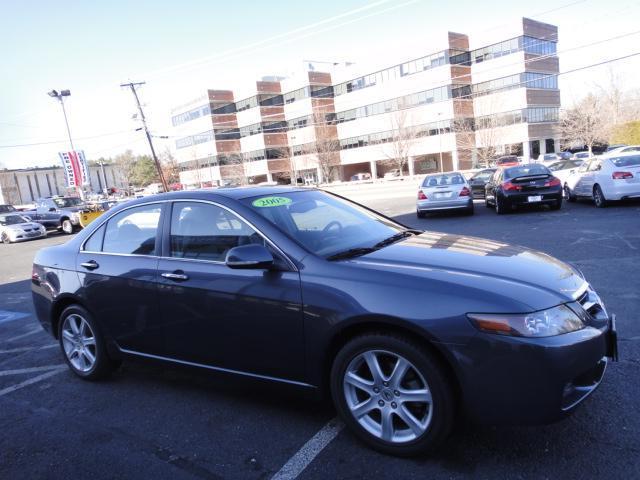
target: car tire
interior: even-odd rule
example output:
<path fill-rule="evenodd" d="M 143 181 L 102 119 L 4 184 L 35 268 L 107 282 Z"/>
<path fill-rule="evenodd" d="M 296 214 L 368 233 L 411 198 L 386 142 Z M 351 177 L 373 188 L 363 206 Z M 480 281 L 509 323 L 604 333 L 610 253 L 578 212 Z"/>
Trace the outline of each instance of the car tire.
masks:
<path fill-rule="evenodd" d="M 567 201 L 571 202 L 575 202 L 576 200 L 576 196 L 572 193 L 570 188 L 565 183 L 564 190 L 564 194 Z"/>
<path fill-rule="evenodd" d="M 607 201 L 600 187 L 597 183 L 594 187 L 593 192 L 593 197 L 595 205 L 598 208 L 603 208 L 607 206 Z"/>
<path fill-rule="evenodd" d="M 484 200 L 484 204 L 486 208 L 491 208 L 491 206 L 486 196 L 485 196 Z"/>
<path fill-rule="evenodd" d="M 352 339 L 338 353 L 332 366 L 330 383 L 333 401 L 340 416 L 353 433 L 366 444 L 383 453 L 399 456 L 412 456 L 426 453 L 440 445 L 452 429 L 456 410 L 456 402 L 442 364 L 428 349 L 402 336 L 382 333 L 370 333 Z M 375 359 L 374 364 L 380 366 L 381 375 L 373 376 L 368 366 L 371 358 Z M 406 369 L 399 379 L 392 374 L 401 360 Z M 361 377 L 368 370 L 371 378 L 360 384 Z"/>
<path fill-rule="evenodd" d="M 469 216 L 474 214 L 474 206 L 472 202 L 471 205 L 465 210 L 466 215 L 470 215 Z"/>
<path fill-rule="evenodd" d="M 64 219 L 61 223 L 61 229 L 63 233 L 68 234 L 72 234 L 74 230 L 74 227 L 70 219 Z"/>
<path fill-rule="evenodd" d="M 0 238 L 0 241 L 5 244 L 9 244 L 12 242 L 7 234 L 8 233 L 3 232 Z"/>
<path fill-rule="evenodd" d="M 73 373 L 85 380 L 98 380 L 106 377 L 120 364 L 120 360 L 114 360 L 109 357 L 105 341 L 97 323 L 86 309 L 78 305 L 73 305 L 66 308 L 60 316 L 58 324 L 58 339 L 65 361 Z"/>
<path fill-rule="evenodd" d="M 496 214 L 501 215 L 505 213 L 506 213 L 506 209 L 505 202 L 502 200 L 500 198 L 497 194 L 494 198 L 495 208 L 495 210 Z"/>
<path fill-rule="evenodd" d="M 421 210 L 416 210 L 416 214 L 418 218 L 422 218 L 421 219 L 426 217 L 426 213 L 424 212 L 419 211 Z"/>
<path fill-rule="evenodd" d="M 556 201 L 555 203 L 550 205 L 550 209 L 553 210 L 560 210 L 562 206 L 562 198 L 561 198 L 557 200 Z"/>

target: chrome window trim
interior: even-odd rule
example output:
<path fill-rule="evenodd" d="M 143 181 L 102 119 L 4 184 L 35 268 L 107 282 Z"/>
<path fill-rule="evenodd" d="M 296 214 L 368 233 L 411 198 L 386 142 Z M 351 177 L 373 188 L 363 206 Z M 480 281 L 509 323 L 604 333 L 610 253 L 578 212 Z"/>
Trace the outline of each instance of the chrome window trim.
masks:
<path fill-rule="evenodd" d="M 125 211 L 130 209 L 135 208 L 142 206 L 158 204 L 161 205 L 171 200 L 157 200 L 155 201 L 141 203 L 129 206 L 118 211 L 113 213 L 101 222 L 94 230 L 81 244 L 78 253 L 88 253 L 107 254 L 112 255 L 131 256 L 158 257 L 155 255 L 129 254 L 123 254 L 104 252 L 96 252 L 92 251 L 84 250 L 85 243 L 93 236 L 93 234 L 115 216 Z M 105 228 L 105 235 L 106 233 L 106 226 Z M 158 227 L 162 227 L 159 224 Z M 104 244 L 104 238 L 103 241 Z"/>
<path fill-rule="evenodd" d="M 219 207 L 229 212 L 247 224 L 277 251 L 285 260 L 295 272 L 299 271 L 297 267 L 290 257 L 271 240 L 258 228 L 244 217 L 235 211 L 228 207 L 211 200 L 193 199 L 176 199 L 170 201 L 175 203 L 179 202 L 204 203 Z M 170 257 L 161 256 L 162 259 L 189 261 L 193 261 L 226 265 L 226 263 L 222 261 L 195 259 L 187 259 L 176 257 Z M 169 226 L 169 233 L 171 233 L 171 223 Z"/>

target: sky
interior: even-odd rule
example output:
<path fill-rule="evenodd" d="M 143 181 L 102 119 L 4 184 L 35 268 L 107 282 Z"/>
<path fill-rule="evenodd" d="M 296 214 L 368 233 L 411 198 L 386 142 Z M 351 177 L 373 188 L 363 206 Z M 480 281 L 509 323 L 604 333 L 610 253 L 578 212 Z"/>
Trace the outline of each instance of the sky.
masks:
<path fill-rule="evenodd" d="M 473 38 L 507 39 L 514 36 L 509 31 L 524 16 L 559 26 L 560 70 L 564 72 L 640 51 L 639 1 L 617 0 L 518 0 L 437 2 L 432 0 L 332 0 L 309 2 L 278 0 L 270 2 L 242 0 L 116 1 L 105 2 L 5 0 L 2 5 L 0 55 L 3 67 L 0 83 L 0 168 L 24 168 L 57 164 L 57 152 L 69 150 L 65 125 L 58 101 L 46 95 L 52 89 L 70 89 L 65 104 L 76 149 L 83 149 L 88 159 L 114 156 L 129 148 L 138 153 L 148 153 L 148 144 L 132 115 L 137 111 L 131 91 L 119 87 L 125 81 L 146 81 L 140 92 L 150 127 L 155 136 L 171 135 L 170 109 L 204 93 L 206 88 L 227 89 L 245 88 L 263 75 L 288 75 L 303 68 L 304 60 L 354 62 L 354 72 L 371 65 L 388 66 L 443 49 L 446 31 L 464 32 Z M 589 92 L 607 86 L 613 77 L 623 89 L 639 88 L 640 55 L 628 59 L 559 76 L 563 107 L 569 106 Z M 157 151 L 172 146 L 175 139 L 155 139 Z"/>

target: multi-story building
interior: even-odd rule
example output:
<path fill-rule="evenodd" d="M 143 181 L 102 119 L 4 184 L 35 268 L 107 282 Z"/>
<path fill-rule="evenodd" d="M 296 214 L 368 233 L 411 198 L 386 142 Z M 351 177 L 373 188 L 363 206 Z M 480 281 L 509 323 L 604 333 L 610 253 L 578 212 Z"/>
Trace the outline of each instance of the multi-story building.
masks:
<path fill-rule="evenodd" d="M 289 182 L 293 177 L 314 180 L 346 179 L 363 172 L 377 179 L 389 170 L 401 168 L 410 175 L 471 168 L 503 153 L 519 154 L 527 159 L 558 150 L 557 129 L 560 100 L 557 78 L 559 67 L 556 46 L 558 36 L 556 27 L 524 18 L 514 30 L 515 34 L 490 43 L 478 39 L 473 42 L 464 34 L 450 32 L 441 47 L 424 56 L 383 68 L 359 72 L 354 66 L 325 72 L 309 71 L 296 79 L 266 78 L 257 82 L 255 90 L 243 93 L 210 89 L 206 95 L 172 111 L 172 122 L 175 128 L 177 156 L 181 166 L 181 182 L 190 187 L 224 182 L 261 181 Z"/>

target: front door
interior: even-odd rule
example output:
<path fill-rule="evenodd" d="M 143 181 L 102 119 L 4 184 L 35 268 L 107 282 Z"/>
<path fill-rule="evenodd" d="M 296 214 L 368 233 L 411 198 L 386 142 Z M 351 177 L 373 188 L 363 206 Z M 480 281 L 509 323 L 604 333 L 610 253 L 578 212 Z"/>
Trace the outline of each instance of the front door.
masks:
<path fill-rule="evenodd" d="M 177 201 L 173 204 L 170 218 L 165 223 L 165 252 L 159 264 L 160 310 L 166 330 L 167 348 L 170 356 L 176 359 L 242 372 L 300 381 L 304 376 L 304 359 L 300 280 L 298 272 L 273 250 L 278 269 L 237 270 L 227 267 L 224 262 L 228 250 L 236 246 L 257 243 L 269 245 L 261 235 L 230 210 L 222 206 L 206 202 Z"/>
<path fill-rule="evenodd" d="M 159 243 L 157 237 L 163 205 L 157 203 L 129 208 L 115 215 L 91 235 L 78 255 L 76 269 L 79 273 L 83 296 L 99 323 L 121 349 L 159 355 L 164 353 L 164 331 L 160 323 L 157 290 L 157 271 Z"/>

